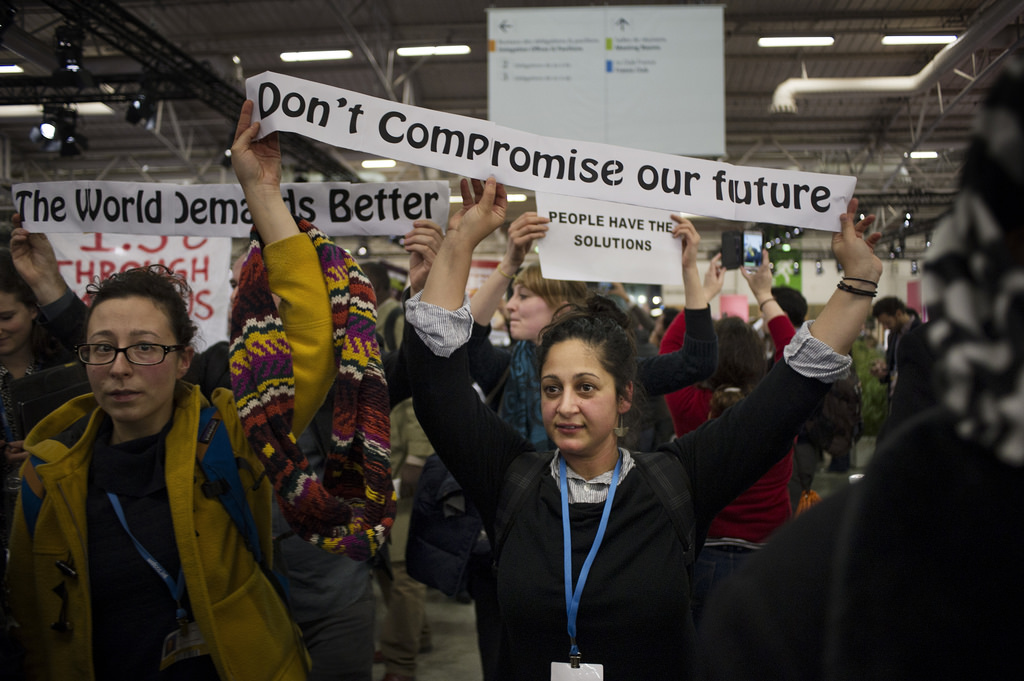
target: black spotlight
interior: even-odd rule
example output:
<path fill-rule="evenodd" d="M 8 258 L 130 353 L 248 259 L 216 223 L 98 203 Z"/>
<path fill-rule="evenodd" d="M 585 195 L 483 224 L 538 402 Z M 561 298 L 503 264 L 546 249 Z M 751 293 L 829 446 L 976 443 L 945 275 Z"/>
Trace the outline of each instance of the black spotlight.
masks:
<path fill-rule="evenodd" d="M 151 130 L 155 126 L 156 100 L 147 89 L 142 89 L 133 101 L 131 101 L 126 112 L 125 117 L 126 121 L 133 125 L 143 122 L 146 129 Z"/>
<path fill-rule="evenodd" d="M 11 2 L 5 0 L 0 3 L 0 45 L 3 45 L 3 37 L 7 30 L 14 22 L 17 12 L 17 10 Z"/>
<path fill-rule="evenodd" d="M 58 110 L 57 121 L 57 132 L 60 145 L 59 149 L 61 157 L 69 157 L 78 155 L 88 147 L 87 139 L 77 131 L 77 111 L 67 107 Z"/>
<path fill-rule="evenodd" d="M 55 35 L 55 47 L 57 62 L 57 69 L 52 73 L 53 84 L 58 87 L 91 88 L 94 84 L 92 76 L 83 66 L 83 48 L 84 32 L 80 27 L 69 24 L 64 24 L 56 28 Z"/>

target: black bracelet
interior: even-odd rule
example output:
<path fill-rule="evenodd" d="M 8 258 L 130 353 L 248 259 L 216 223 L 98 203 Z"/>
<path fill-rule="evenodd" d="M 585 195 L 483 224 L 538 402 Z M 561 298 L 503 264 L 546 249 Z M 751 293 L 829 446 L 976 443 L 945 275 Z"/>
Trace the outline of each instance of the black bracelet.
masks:
<path fill-rule="evenodd" d="M 856 288 L 844 283 L 842 280 L 837 285 L 838 289 L 852 294 L 869 297 L 877 297 L 877 291 L 869 291 Z"/>
<path fill-rule="evenodd" d="M 872 285 L 877 288 L 877 282 L 865 279 L 858 278 L 854 277 L 845 276 L 841 278 L 845 280 L 850 280 L 864 283 Z"/>

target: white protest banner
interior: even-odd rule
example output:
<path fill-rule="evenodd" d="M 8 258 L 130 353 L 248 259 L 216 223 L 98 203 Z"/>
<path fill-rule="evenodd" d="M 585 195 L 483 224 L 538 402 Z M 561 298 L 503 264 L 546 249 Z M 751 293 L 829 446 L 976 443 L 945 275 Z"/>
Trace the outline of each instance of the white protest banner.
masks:
<path fill-rule="evenodd" d="M 12 189 L 15 209 L 28 229 L 52 233 L 94 232 L 212 237 L 247 237 L 253 223 L 240 186 L 236 184 L 204 185 L 87 181 L 15 184 Z M 310 222 L 329 236 L 368 235 L 401 235 L 411 231 L 413 220 L 428 219 L 446 227 L 449 210 L 450 187 L 444 180 L 376 183 L 292 183 L 282 185 L 282 195 L 291 213 Z"/>
<path fill-rule="evenodd" d="M 537 194 L 537 214 L 551 219 L 546 237 L 537 242 L 542 272 L 546 279 L 682 285 L 681 242 L 672 235 L 674 224 L 668 211 L 550 194 Z"/>
<path fill-rule="evenodd" d="M 92 234 L 52 234 L 50 239 L 55 251 L 62 276 L 74 293 L 85 299 L 87 285 L 95 278 L 104 279 L 114 273 L 135 267 L 159 263 L 182 275 L 192 288 L 193 295 L 189 313 L 200 329 L 196 345 L 198 350 L 221 340 L 227 340 L 230 288 L 231 240 L 226 238 L 201 238 L 186 236 L 132 236 L 128 239 L 109 234 L 96 233 Z"/>
<path fill-rule="evenodd" d="M 835 231 L 856 184 L 854 177 L 746 167 L 680 156 L 529 134 L 477 119 L 432 111 L 267 71 L 246 81 L 247 96 L 256 102 L 254 118 L 262 121 L 261 135 L 276 131 L 292 132 L 339 147 L 358 150 L 475 178 L 491 176 L 508 185 L 551 193 L 646 206 L 741 221 L 753 221 Z"/>

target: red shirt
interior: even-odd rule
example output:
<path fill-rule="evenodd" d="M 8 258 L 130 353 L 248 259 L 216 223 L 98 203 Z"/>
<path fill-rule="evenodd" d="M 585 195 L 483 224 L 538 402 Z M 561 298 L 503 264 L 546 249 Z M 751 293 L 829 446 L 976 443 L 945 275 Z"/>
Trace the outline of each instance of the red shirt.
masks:
<path fill-rule="evenodd" d="M 709 538 L 729 537 L 759 543 L 766 541 L 771 532 L 791 518 L 791 508 L 788 490 L 788 484 L 792 474 L 792 450 L 787 454 L 762 477 L 718 514 L 712 522 L 708 534 Z M 664 396 L 673 420 L 676 437 L 680 436 L 697 428 L 708 419 L 712 391 L 694 385 Z M 787 316 L 781 315 L 768 322 L 769 331 L 775 345 L 775 361 L 780 361 L 785 347 L 796 333 Z M 681 348 L 685 334 L 685 319 L 682 313 L 675 318 L 662 339 L 659 352 L 663 354 Z"/>

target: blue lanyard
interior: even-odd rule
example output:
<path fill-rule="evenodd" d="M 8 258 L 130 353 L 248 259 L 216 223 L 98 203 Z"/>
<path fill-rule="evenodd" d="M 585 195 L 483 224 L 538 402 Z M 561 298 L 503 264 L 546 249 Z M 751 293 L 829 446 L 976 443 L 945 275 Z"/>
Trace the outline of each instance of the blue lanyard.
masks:
<path fill-rule="evenodd" d="M 574 663 L 578 663 L 579 651 L 576 641 L 576 620 L 582 593 L 589 571 L 603 540 L 619 478 L 622 460 L 621 456 L 618 457 L 612 476 L 600 523 L 591 549 L 583 565 L 574 591 L 572 585 L 572 555 L 566 463 L 564 457 L 559 457 L 559 475 L 561 498 L 563 530 L 564 578 L 568 624 L 568 633 L 571 641 L 570 658 Z"/>
<path fill-rule="evenodd" d="M 174 580 L 162 565 L 148 551 L 137 539 L 129 528 L 118 498 L 115 494 L 108 492 L 107 495 L 122 526 L 128 534 L 138 552 L 163 581 L 167 586 L 177 606 L 176 619 L 183 624 L 187 621 L 188 617 L 186 610 L 182 607 L 181 602 L 185 587 L 185 580 L 183 574 L 183 569 L 179 564 L 179 572 L 178 579 Z"/>

